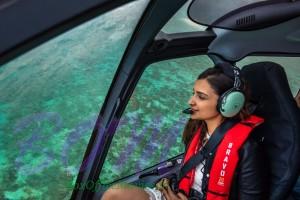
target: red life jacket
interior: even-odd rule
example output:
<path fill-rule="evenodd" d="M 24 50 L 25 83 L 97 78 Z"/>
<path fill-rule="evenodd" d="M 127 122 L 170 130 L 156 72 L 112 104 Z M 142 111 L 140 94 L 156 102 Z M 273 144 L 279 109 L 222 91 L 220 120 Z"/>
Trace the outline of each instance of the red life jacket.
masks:
<path fill-rule="evenodd" d="M 248 137 L 253 128 L 259 125 L 264 121 L 262 118 L 252 115 L 247 119 L 238 123 L 228 130 L 218 147 L 216 152 L 210 172 L 210 175 L 208 183 L 207 200 L 226 200 L 229 198 L 229 194 L 233 176 L 236 167 L 239 159 L 239 149 L 244 143 Z M 198 129 L 191 141 L 186 152 L 183 163 L 186 163 L 193 155 L 197 153 L 200 142 L 200 137 L 201 129 Z M 187 173 L 181 180 L 179 184 L 179 189 L 184 191 L 188 195 L 193 184 L 195 175 L 195 168 Z"/>

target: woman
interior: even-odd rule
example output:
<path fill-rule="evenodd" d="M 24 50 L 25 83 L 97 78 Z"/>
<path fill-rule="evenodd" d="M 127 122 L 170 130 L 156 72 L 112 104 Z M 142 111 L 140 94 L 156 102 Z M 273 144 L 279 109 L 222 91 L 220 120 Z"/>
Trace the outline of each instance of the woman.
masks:
<path fill-rule="evenodd" d="M 223 65 L 208 69 L 201 73 L 194 84 L 193 95 L 188 102 L 191 109 L 191 117 L 186 126 L 183 135 L 183 140 L 187 147 L 186 154 L 184 160 L 185 164 L 199 151 L 209 143 L 209 138 L 216 138 L 218 133 L 217 129 L 227 123 L 229 117 L 237 122 L 228 129 L 223 137 L 222 142 L 218 143 L 217 149 L 185 174 L 179 179 L 179 192 L 172 191 L 167 180 L 164 179 L 158 183 L 156 189 L 147 188 L 143 189 L 138 187 L 114 186 L 104 193 L 102 200 L 114 199 L 143 200 L 157 200 L 164 199 L 168 200 L 205 199 L 227 199 L 256 200 L 263 199 L 262 194 L 263 183 L 262 182 L 262 171 L 258 144 L 252 138 L 248 136 L 252 128 L 262 123 L 262 119 L 254 116 L 250 116 L 247 110 L 247 96 L 244 100 L 244 95 L 233 109 L 240 106 L 236 112 L 227 111 L 226 104 L 224 108 L 223 102 L 230 101 L 231 97 L 226 100 L 228 93 L 233 96 L 247 93 L 237 74 L 232 77 L 230 73 L 234 74 L 232 68 L 225 65 Z M 239 138 L 243 135 L 242 139 Z"/>

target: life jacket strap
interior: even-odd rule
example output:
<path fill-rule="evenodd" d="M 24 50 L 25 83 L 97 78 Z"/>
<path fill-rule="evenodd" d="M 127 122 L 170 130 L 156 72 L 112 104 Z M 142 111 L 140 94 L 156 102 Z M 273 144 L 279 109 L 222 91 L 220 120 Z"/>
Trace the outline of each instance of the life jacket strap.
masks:
<path fill-rule="evenodd" d="M 220 125 L 214 132 L 211 137 L 203 148 L 194 155 L 185 163 L 181 169 L 179 176 L 179 181 L 192 169 L 196 167 L 199 164 L 206 158 L 211 154 L 212 155 L 215 150 L 218 146 L 219 144 L 222 140 L 226 132 L 230 129 L 237 123 L 238 123 L 238 120 L 228 119 Z"/>

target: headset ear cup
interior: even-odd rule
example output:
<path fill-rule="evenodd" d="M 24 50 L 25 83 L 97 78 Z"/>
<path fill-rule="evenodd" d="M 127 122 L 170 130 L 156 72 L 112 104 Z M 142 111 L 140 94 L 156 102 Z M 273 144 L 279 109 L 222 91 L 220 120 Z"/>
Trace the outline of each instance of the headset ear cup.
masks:
<path fill-rule="evenodd" d="M 224 109 L 222 108 L 222 104 L 225 104 L 223 102 L 227 100 L 224 100 L 224 96 L 226 99 L 225 95 L 226 97 L 226 94 L 228 91 L 224 93 L 219 97 L 219 98 L 217 102 L 217 111 L 222 114 L 222 113 Z"/>
<path fill-rule="evenodd" d="M 222 116 L 227 117 L 232 117 L 239 113 L 240 111 L 243 107 L 245 102 L 245 98 L 244 94 L 240 91 L 233 89 L 227 91 L 219 98 L 217 106 L 218 111 L 220 112 Z"/>

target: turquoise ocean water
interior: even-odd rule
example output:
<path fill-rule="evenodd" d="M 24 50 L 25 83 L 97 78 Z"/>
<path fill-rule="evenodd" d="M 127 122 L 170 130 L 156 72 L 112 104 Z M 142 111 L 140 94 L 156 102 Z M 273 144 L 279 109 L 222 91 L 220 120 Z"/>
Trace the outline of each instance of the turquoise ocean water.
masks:
<path fill-rule="evenodd" d="M 98 113 L 101 107 L 118 64 L 129 40 L 138 18 L 147 2 L 146 0 L 127 5 L 86 23 L 40 46 L 4 65 L 0 69 L 0 199 L 69 199 L 71 194 L 79 167 Z M 181 131 L 187 118 L 181 117 L 177 111 L 185 107 L 189 97 L 194 78 L 204 69 L 212 64 L 206 55 L 161 62 L 151 65 L 145 72 L 126 110 L 126 114 L 122 119 L 118 129 L 102 173 L 100 178 L 104 184 L 110 181 L 132 173 L 137 169 L 148 167 L 166 157 L 174 156 L 183 150 L 180 137 Z M 300 75 L 299 58 L 290 58 L 252 57 L 241 60 L 240 65 L 262 60 L 271 60 L 284 65 L 294 95 L 300 86 Z M 169 32 L 203 30 L 186 19 L 185 9 L 183 9 L 164 27 L 164 31 Z M 163 140 L 174 141 L 165 151 L 166 145 L 161 144 Z M 137 162 L 134 167 L 126 163 Z M 132 147 L 131 154 L 128 153 L 128 147 Z M 134 136 L 137 140 L 128 140 Z"/>

